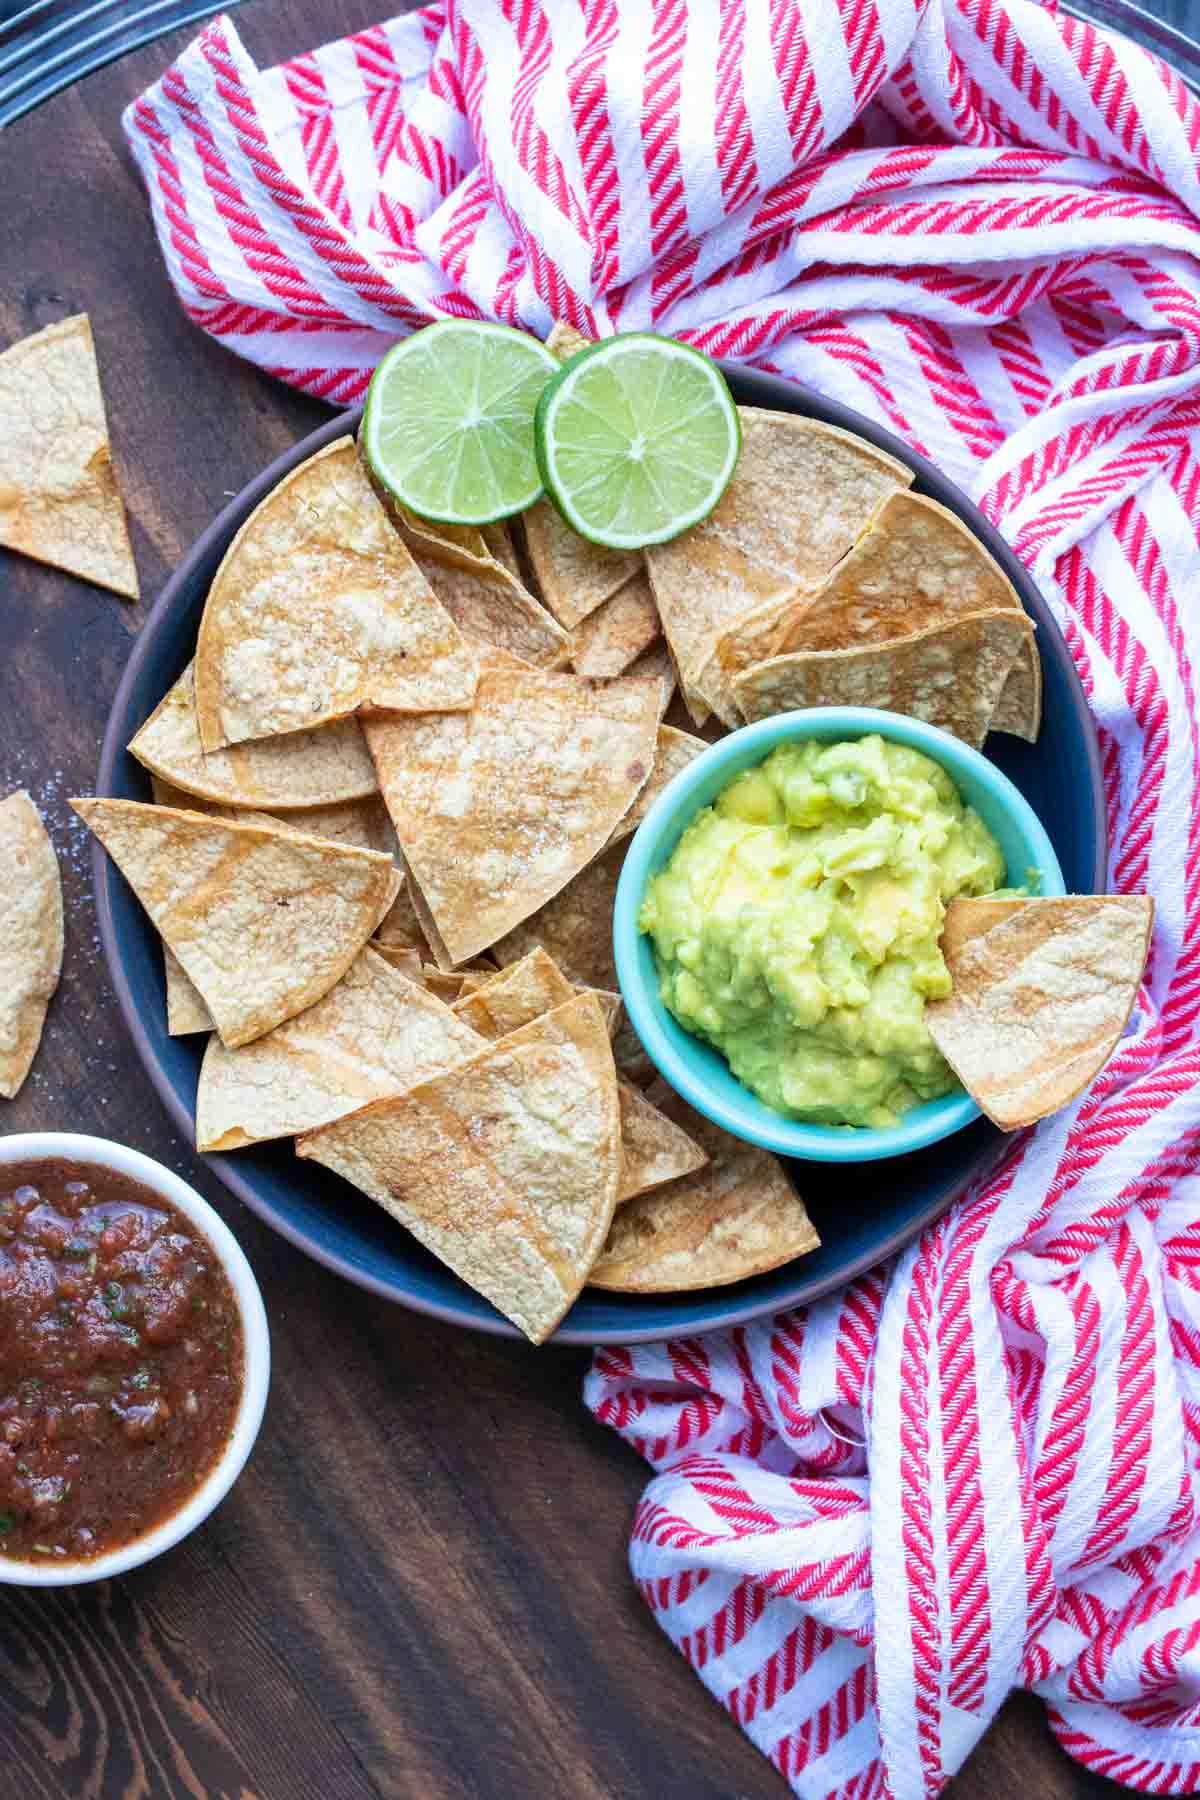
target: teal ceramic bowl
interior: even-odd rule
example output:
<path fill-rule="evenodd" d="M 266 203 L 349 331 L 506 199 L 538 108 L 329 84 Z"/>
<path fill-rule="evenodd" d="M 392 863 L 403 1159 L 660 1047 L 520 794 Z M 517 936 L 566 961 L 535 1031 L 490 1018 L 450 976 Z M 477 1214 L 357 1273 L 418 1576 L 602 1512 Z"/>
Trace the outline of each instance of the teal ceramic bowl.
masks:
<path fill-rule="evenodd" d="M 819 1162 L 869 1162 L 922 1150 L 979 1119 L 979 1108 L 962 1090 L 914 1108 L 893 1128 L 814 1126 L 782 1117 L 742 1085 L 716 1050 L 682 1028 L 662 1003 L 651 943 L 638 929 L 637 916 L 648 881 L 665 864 L 690 821 L 737 776 L 784 743 L 854 739 L 874 733 L 927 754 L 943 766 L 997 840 L 1006 859 L 1008 885 L 1027 884 L 1036 870 L 1040 893 L 1054 896 L 1066 892 L 1062 871 L 1045 829 L 1016 786 L 987 758 L 941 730 L 901 715 L 868 709 L 826 708 L 780 715 L 732 733 L 697 758 L 666 787 L 637 830 L 621 874 L 614 910 L 614 958 L 628 1015 L 648 1056 L 671 1086 L 695 1108 L 734 1135 L 791 1158 Z"/>

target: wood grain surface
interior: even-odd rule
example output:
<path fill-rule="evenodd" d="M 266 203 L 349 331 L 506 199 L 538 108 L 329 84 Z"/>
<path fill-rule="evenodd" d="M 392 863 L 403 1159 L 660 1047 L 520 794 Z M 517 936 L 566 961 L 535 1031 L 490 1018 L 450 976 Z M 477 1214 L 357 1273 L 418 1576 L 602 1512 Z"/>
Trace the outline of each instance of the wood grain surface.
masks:
<path fill-rule="evenodd" d="M 785 1784 L 704 1691 L 637 1599 L 626 1571 L 626 1531 L 647 1471 L 634 1454 L 589 1419 L 578 1399 L 586 1358 L 453 1331 L 364 1295 L 307 1260 L 231 1199 L 171 1128 L 128 1043 L 99 953 L 86 844 L 64 798 L 92 790 L 106 714 L 133 636 L 169 569 L 230 493 L 327 414 L 221 351 L 188 324 L 173 300 L 119 125 L 120 112 L 185 42 L 187 33 L 136 53 L 48 104 L 4 133 L 0 219 L 0 346 L 79 309 L 91 314 L 144 595 L 140 608 L 0 552 L 0 794 L 27 785 L 48 821 L 62 860 L 68 918 L 65 972 L 33 1073 L 16 1103 L 0 1102 L 0 1132 L 55 1128 L 108 1134 L 156 1156 L 194 1182 L 236 1230 L 262 1285 L 274 1338 L 274 1379 L 264 1429 L 246 1473 L 211 1521 L 175 1552 L 119 1581 L 57 1592 L 0 1589 L 0 1800 L 172 1800 L 176 1796 L 317 1800 L 572 1796 L 576 1800 L 781 1800 Z M 1057 1800 L 1116 1791 L 1071 1764 L 1054 1746 L 1035 1700 L 1014 1699 L 952 1788 L 954 1800 Z M 374 21 L 379 0 L 253 0 L 238 12 L 238 28 L 262 65 Z"/>

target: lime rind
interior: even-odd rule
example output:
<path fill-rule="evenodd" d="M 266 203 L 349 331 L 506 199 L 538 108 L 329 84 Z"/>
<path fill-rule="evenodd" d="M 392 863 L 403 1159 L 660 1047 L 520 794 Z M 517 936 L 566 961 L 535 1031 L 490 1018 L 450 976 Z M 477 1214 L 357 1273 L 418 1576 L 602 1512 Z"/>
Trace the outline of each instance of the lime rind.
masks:
<path fill-rule="evenodd" d="M 482 524 L 504 519 L 531 506 L 543 493 L 532 431 L 537 397 L 560 365 L 535 338 L 491 322 L 447 320 L 434 324 L 391 347 L 375 370 L 368 392 L 362 431 L 363 450 L 374 476 L 393 497 L 422 517 L 449 523 Z"/>
<path fill-rule="evenodd" d="M 547 493 L 568 524 L 584 538 L 614 548 L 629 549 L 669 540 L 708 516 L 717 505 L 737 463 L 742 438 L 737 411 L 720 370 L 702 353 L 652 333 L 629 333 L 590 346 L 571 359 L 545 388 L 536 408 L 535 433 L 538 461 Z"/>

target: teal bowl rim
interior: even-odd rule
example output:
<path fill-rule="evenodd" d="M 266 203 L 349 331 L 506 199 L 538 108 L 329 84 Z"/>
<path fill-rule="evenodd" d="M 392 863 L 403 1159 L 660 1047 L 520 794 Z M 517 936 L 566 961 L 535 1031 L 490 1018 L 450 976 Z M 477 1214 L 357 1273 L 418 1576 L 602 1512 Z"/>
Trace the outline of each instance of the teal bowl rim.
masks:
<path fill-rule="evenodd" d="M 619 879 L 614 906 L 613 945 L 619 983 L 627 1014 L 647 1055 L 668 1083 L 697 1110 L 737 1137 L 789 1157 L 809 1161 L 857 1163 L 880 1160 L 922 1149 L 956 1132 L 980 1116 L 979 1108 L 965 1091 L 916 1106 L 897 1126 L 884 1128 L 814 1126 L 781 1117 L 743 1088 L 735 1106 L 714 1091 L 703 1065 L 718 1054 L 689 1035 L 670 1015 L 658 995 L 650 946 L 637 927 L 637 916 L 648 878 L 664 864 L 689 822 L 733 776 L 763 760 L 778 743 L 812 738 L 862 737 L 873 733 L 924 751 L 945 768 L 960 789 L 962 775 L 986 790 L 1010 818 L 1029 855 L 1026 867 L 1038 870 L 1043 895 L 1067 892 L 1059 862 L 1041 821 L 1015 785 L 986 756 L 938 728 L 915 719 L 877 709 L 829 707 L 786 713 L 736 730 L 700 754 L 670 782 L 651 807 L 634 836 Z"/>

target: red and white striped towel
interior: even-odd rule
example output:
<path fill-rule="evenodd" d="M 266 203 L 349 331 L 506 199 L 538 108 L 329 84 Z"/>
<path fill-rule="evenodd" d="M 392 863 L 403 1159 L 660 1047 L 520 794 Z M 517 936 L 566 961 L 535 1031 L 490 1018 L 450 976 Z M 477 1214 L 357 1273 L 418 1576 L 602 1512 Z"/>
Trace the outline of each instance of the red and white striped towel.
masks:
<path fill-rule="evenodd" d="M 598 332 L 649 324 L 722 355 L 803 380 L 886 424 L 969 489 L 1040 579 L 1074 653 L 1102 735 L 1114 887 L 1155 893 L 1159 918 L 1146 986 L 1121 1051 L 1085 1098 L 1028 1135 L 1000 1175 L 953 1210 L 894 1265 L 822 1304 L 716 1338 L 597 1355 L 585 1397 L 657 1469 L 634 1524 L 633 1573 L 666 1633 L 801 1796 L 909 1800 L 939 1791 L 1015 1684 L 1043 1694 L 1059 1741 L 1089 1767 L 1154 1793 L 1200 1789 L 1200 1099 L 1200 719 L 1200 108 L 1175 74 L 1133 44 L 1023 0 L 447 0 L 260 74 L 226 18 L 216 21 L 126 116 L 170 272 L 190 317 L 225 344 L 314 395 L 350 402 L 391 339 L 436 313 L 496 316 L 543 334 L 556 315 Z"/>

